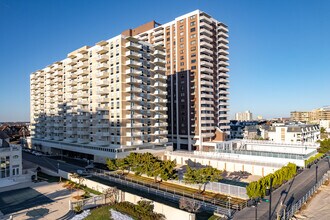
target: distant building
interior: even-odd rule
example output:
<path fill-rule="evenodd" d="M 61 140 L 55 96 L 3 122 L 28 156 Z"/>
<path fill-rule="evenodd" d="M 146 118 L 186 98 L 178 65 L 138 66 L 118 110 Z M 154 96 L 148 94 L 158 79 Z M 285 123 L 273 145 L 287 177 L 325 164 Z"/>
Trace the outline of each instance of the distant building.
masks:
<path fill-rule="evenodd" d="M 268 131 L 270 126 L 266 124 L 259 124 L 257 125 L 253 125 L 247 126 L 244 128 L 243 137 L 244 139 L 257 140 L 268 140 Z"/>
<path fill-rule="evenodd" d="M 317 123 L 321 120 L 330 120 L 330 106 L 326 106 L 328 107 L 324 107 L 312 110 L 313 111 L 295 111 L 291 112 L 291 121 L 295 121 L 298 122 L 298 121 L 302 122 Z"/>
<path fill-rule="evenodd" d="M 236 113 L 235 118 L 236 120 L 241 121 L 249 121 L 253 120 L 252 113 L 249 111 L 244 111 L 246 112 L 242 112 Z"/>
<path fill-rule="evenodd" d="M 319 124 L 320 128 L 324 128 L 328 134 L 329 132 L 330 134 L 330 120 L 320 120 Z"/>
<path fill-rule="evenodd" d="M 248 126 L 255 126 L 259 124 L 261 122 L 257 121 L 245 121 L 231 120 L 230 123 L 230 139 L 243 139 L 244 128 Z"/>
<path fill-rule="evenodd" d="M 272 124 L 274 125 L 270 127 L 268 131 L 268 136 L 270 141 L 278 142 L 278 143 L 282 142 L 287 143 L 297 143 L 312 142 L 316 142 L 320 137 L 320 130 L 318 125 L 296 124 Z"/>

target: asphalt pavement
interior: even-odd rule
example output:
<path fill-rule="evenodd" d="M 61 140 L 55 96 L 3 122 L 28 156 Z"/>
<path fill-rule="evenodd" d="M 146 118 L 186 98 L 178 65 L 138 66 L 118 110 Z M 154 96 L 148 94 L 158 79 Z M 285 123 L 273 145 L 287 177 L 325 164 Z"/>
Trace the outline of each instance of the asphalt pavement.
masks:
<path fill-rule="evenodd" d="M 283 185 L 272 193 L 272 212 L 271 219 L 276 219 L 277 211 L 279 209 L 281 202 L 287 206 L 287 210 L 299 200 L 316 184 L 316 176 L 318 182 L 329 169 L 330 171 L 330 164 L 327 158 L 324 158 L 317 163 L 318 169 L 316 169 L 316 165 L 313 165 L 310 169 L 306 169 L 294 178 Z M 269 202 L 261 202 L 257 207 L 257 219 L 255 213 L 255 207 L 247 207 L 240 211 L 235 213 L 233 219 L 238 220 L 242 220 L 255 219 L 262 220 L 269 219 Z M 265 198 L 269 199 L 269 195 Z"/>
<path fill-rule="evenodd" d="M 71 164 L 65 162 L 60 160 L 53 159 L 47 156 L 37 156 L 27 152 L 22 152 L 23 159 L 36 164 L 42 167 L 44 167 L 53 171 L 57 172 L 58 168 L 64 171 L 69 172 L 77 172 L 77 170 L 84 170 L 84 167 Z"/>

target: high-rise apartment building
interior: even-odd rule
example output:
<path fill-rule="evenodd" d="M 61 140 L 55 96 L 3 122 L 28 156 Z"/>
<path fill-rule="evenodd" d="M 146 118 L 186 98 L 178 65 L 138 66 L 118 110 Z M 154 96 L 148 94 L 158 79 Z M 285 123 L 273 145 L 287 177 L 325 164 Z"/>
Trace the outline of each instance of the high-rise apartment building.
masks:
<path fill-rule="evenodd" d="M 161 26 L 153 21 L 134 29 L 128 29 L 118 36 L 106 41 L 102 41 L 91 47 L 86 46 L 70 53 L 66 59 L 59 61 L 31 74 L 31 108 L 32 140 L 34 145 L 45 150 L 52 148 L 53 152 L 58 149 L 94 155 L 97 161 L 99 157 L 114 156 L 117 152 L 161 146 L 172 141 L 175 149 L 201 149 L 203 141 L 211 141 L 216 137 L 215 133 L 229 134 L 228 107 L 229 82 L 228 77 L 228 27 L 202 11 L 196 10 Z"/>
<path fill-rule="evenodd" d="M 162 146 L 167 143 L 166 85 L 165 66 L 165 55 L 163 47 L 150 44 L 128 36 L 120 35 L 106 41 L 102 41 L 91 47 L 86 46 L 70 53 L 66 59 L 50 65 L 43 69 L 31 74 L 31 113 L 32 141 L 34 145 L 44 151 L 55 153 L 61 150 L 82 153 L 95 156 L 95 161 L 101 161 L 106 157 L 116 156 L 117 152 Z"/>
<path fill-rule="evenodd" d="M 188 150 L 201 149 L 203 141 L 212 141 L 215 137 L 215 132 L 222 132 L 229 135 L 228 102 L 229 98 L 228 63 L 228 30 L 226 25 L 216 20 L 204 12 L 196 10 L 165 24 L 152 28 L 152 23 L 149 23 L 135 29 L 130 29 L 124 32 L 149 43 L 165 47 L 166 55 L 167 94 L 168 104 L 168 134 L 169 141 L 173 143 L 175 149 L 184 149 Z"/>
<path fill-rule="evenodd" d="M 244 112 L 240 112 L 235 114 L 235 120 L 242 121 L 249 121 L 253 120 L 253 117 L 251 112 L 250 111 L 246 111 Z"/>
<path fill-rule="evenodd" d="M 302 121 L 306 122 L 317 123 L 321 121 L 319 120 L 330 120 L 330 106 L 325 106 L 327 107 L 318 108 L 311 111 L 295 111 L 291 112 L 291 120 L 294 121 Z"/>

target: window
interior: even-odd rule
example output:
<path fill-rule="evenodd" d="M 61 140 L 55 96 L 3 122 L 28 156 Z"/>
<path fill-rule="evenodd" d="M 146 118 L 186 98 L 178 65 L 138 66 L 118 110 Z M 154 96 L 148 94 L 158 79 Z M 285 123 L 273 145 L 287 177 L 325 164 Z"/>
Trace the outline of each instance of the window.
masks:
<path fill-rule="evenodd" d="M 195 24 L 195 21 L 194 21 L 189 24 L 192 26 L 196 25 Z"/>
<path fill-rule="evenodd" d="M 191 38 L 195 38 L 196 36 L 196 34 L 193 34 L 189 37 Z"/>
<path fill-rule="evenodd" d="M 191 69 L 194 70 L 196 69 L 196 66 L 191 66 Z"/>
<path fill-rule="evenodd" d="M 180 48 L 184 48 L 184 45 L 182 44 L 180 44 Z"/>
<path fill-rule="evenodd" d="M 184 66 L 184 62 L 180 62 L 180 66 Z"/>
<path fill-rule="evenodd" d="M 183 42 L 185 40 L 182 38 L 180 38 L 180 42 Z"/>
<path fill-rule="evenodd" d="M 189 43 L 192 45 L 196 44 L 196 41 L 194 40 Z"/>
<path fill-rule="evenodd" d="M 184 32 L 180 32 L 180 36 L 183 36 L 184 34 Z"/>
<path fill-rule="evenodd" d="M 191 60 L 191 63 L 196 63 L 196 59 L 192 59 L 194 60 Z"/>
<path fill-rule="evenodd" d="M 180 60 L 184 60 L 184 56 L 180 56 Z"/>
<path fill-rule="evenodd" d="M 195 28 L 191 28 L 190 31 L 191 32 L 195 32 Z"/>
<path fill-rule="evenodd" d="M 196 54 L 194 53 L 190 55 L 192 56 L 190 57 L 196 57 Z"/>
<path fill-rule="evenodd" d="M 195 51 L 196 49 L 196 47 L 191 47 L 191 51 Z"/>
<path fill-rule="evenodd" d="M 180 54 L 183 54 L 184 52 L 184 50 L 180 50 Z"/>
<path fill-rule="evenodd" d="M 183 25 L 182 25 L 178 28 L 181 30 L 183 30 Z"/>
<path fill-rule="evenodd" d="M 189 19 L 193 20 L 195 17 L 195 15 L 189 17 L 191 18 Z"/>

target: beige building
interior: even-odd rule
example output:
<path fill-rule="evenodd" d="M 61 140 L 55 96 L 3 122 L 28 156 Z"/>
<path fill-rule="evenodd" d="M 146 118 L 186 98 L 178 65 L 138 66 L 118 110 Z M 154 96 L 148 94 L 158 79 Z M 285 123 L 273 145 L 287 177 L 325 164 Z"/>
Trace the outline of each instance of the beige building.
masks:
<path fill-rule="evenodd" d="M 228 30 L 225 24 L 219 22 L 204 12 L 196 10 L 161 26 L 153 21 L 134 29 L 128 29 L 118 36 L 106 41 L 102 41 L 91 47 L 86 46 L 70 53 L 66 59 L 59 61 L 31 74 L 31 113 L 32 145 L 47 151 L 64 150 L 94 155 L 96 160 L 106 155 L 116 156 L 118 152 L 161 146 L 169 142 L 173 142 L 174 148 L 190 150 L 201 149 L 202 142 L 225 137 L 224 134 L 229 133 L 228 108 L 229 93 L 228 68 Z"/>
<path fill-rule="evenodd" d="M 43 69 L 31 74 L 31 131 L 33 145 L 41 150 L 56 153 L 58 149 L 87 154 L 96 156 L 95 160 L 103 160 L 99 158 L 116 156 L 117 152 L 148 148 L 163 147 L 167 142 L 166 86 L 165 65 L 165 55 L 163 47 L 150 44 L 125 35 L 120 35 L 106 41 L 102 41 L 91 47 L 85 46 L 68 54 L 68 58 L 50 65 Z"/>
<path fill-rule="evenodd" d="M 226 25 L 216 20 L 204 12 L 197 10 L 192 12 L 176 18 L 176 19 L 165 24 L 151 28 L 152 22 L 125 32 L 133 35 L 141 40 L 157 45 L 165 46 L 166 56 L 167 93 L 168 105 L 168 123 L 169 141 L 172 142 L 175 149 L 189 150 L 200 149 L 203 141 L 210 141 L 216 138 L 215 132 L 223 132 L 229 135 L 229 122 L 228 117 L 229 107 L 229 96 L 228 53 L 228 29 Z"/>
<path fill-rule="evenodd" d="M 312 110 L 313 111 L 295 111 L 291 112 L 291 120 L 294 121 L 302 121 L 315 123 L 319 123 L 321 119 L 322 120 L 330 120 L 330 106 L 326 106 L 328 107 L 324 107 Z"/>
<path fill-rule="evenodd" d="M 235 120 L 242 121 L 249 121 L 253 120 L 253 117 L 251 112 L 250 111 L 246 111 L 244 112 L 240 112 L 235 114 Z"/>

